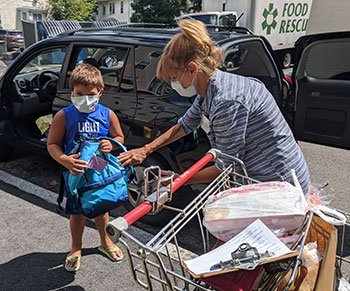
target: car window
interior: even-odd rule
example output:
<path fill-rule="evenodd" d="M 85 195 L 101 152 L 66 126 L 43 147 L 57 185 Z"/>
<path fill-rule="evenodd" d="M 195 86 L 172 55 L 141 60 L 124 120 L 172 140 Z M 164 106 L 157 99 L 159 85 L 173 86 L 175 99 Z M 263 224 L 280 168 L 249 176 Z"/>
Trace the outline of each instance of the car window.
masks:
<path fill-rule="evenodd" d="M 28 62 L 26 64 L 20 71 L 19 74 L 24 74 L 39 71 L 50 70 L 56 72 L 60 72 L 66 55 L 66 48 L 54 48 L 56 49 L 52 49 L 44 51 L 43 51 L 36 55 Z"/>
<path fill-rule="evenodd" d="M 156 71 L 159 60 L 162 53 L 162 50 L 158 48 L 145 46 L 139 46 L 135 48 L 135 67 L 137 79 L 137 89 L 139 93 L 142 93 L 154 95 L 170 95 L 173 91 L 171 87 L 167 82 L 161 81 L 156 77 Z"/>
<path fill-rule="evenodd" d="M 130 53 L 131 49 L 127 47 L 81 46 L 77 46 L 73 48 L 73 56 L 70 65 L 69 72 L 67 75 L 67 79 L 66 86 L 68 86 L 68 80 L 71 74 L 71 72 L 78 64 L 85 63 L 89 63 L 100 69 L 105 85 L 105 92 L 128 92 L 133 91 L 134 88 L 133 73 Z"/>
<path fill-rule="evenodd" d="M 272 93 L 278 103 L 280 102 L 281 94 L 281 86 L 279 76 L 275 69 L 275 65 L 261 41 L 257 40 L 253 40 L 247 42 L 231 45 L 224 47 L 222 51 L 223 59 L 223 65 L 222 69 L 228 72 L 256 78 L 263 82 L 268 90 Z"/>
<path fill-rule="evenodd" d="M 215 25 L 217 25 L 217 20 L 218 16 L 216 15 L 206 15 L 202 14 L 204 15 L 193 15 L 186 17 L 182 18 L 184 19 L 188 18 L 189 19 L 194 19 L 199 20 L 206 24 Z"/>
<path fill-rule="evenodd" d="M 350 50 L 350 40 L 332 40 L 331 42 L 327 41 L 320 42 L 313 45 L 307 53 L 308 53 L 306 60 L 305 69 L 305 73 L 309 76 L 318 79 L 325 79 L 350 80 L 350 59 L 348 55 Z"/>
<path fill-rule="evenodd" d="M 232 25 L 235 20 L 236 20 L 236 16 L 233 14 L 226 14 L 228 15 L 224 15 L 220 16 L 219 21 L 219 23 L 217 24 L 225 26 Z"/>
<path fill-rule="evenodd" d="M 19 37 L 23 36 L 23 33 L 20 31 L 10 31 L 6 34 L 13 36 L 19 36 Z"/>
<path fill-rule="evenodd" d="M 227 46 L 223 48 L 223 67 L 225 71 L 238 74 L 247 76 L 262 77 L 266 77 L 277 78 L 276 73 L 272 62 L 262 44 L 260 41 L 251 41 L 240 44 Z"/>

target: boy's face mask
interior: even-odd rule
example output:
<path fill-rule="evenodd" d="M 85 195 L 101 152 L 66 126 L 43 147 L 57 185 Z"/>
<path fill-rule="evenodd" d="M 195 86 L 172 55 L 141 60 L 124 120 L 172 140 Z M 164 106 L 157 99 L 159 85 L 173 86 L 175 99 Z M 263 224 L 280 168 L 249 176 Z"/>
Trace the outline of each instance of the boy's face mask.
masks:
<path fill-rule="evenodd" d="M 75 96 L 71 95 L 71 100 L 74 105 L 79 112 L 86 113 L 90 113 L 96 110 L 96 107 L 99 101 L 99 94 L 97 95 L 93 95 Z"/>

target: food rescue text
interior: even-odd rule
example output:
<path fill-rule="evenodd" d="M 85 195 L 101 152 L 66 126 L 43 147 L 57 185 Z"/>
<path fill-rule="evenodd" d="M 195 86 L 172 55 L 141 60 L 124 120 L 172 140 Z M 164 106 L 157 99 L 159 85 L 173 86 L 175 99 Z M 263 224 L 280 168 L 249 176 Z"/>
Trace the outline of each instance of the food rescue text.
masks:
<path fill-rule="evenodd" d="M 296 32 L 306 31 L 307 27 L 310 7 L 309 3 L 296 3 L 290 2 L 292 3 L 285 3 L 283 6 L 279 31 L 279 33 L 291 33 Z"/>

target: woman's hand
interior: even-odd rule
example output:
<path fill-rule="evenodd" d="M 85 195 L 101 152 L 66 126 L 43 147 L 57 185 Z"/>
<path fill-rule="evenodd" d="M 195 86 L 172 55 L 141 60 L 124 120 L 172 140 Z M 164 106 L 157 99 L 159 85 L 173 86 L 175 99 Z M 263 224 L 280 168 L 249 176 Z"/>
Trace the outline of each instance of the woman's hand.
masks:
<path fill-rule="evenodd" d="M 118 157 L 117 157 L 119 162 L 121 162 L 123 166 L 130 165 L 135 165 L 140 164 L 147 158 L 148 154 L 146 147 L 141 147 L 143 148 L 138 148 L 130 150 L 126 152 L 120 153 Z"/>
<path fill-rule="evenodd" d="M 76 153 L 78 154 L 68 155 L 64 155 L 61 159 L 61 164 L 70 171 L 71 174 L 76 175 L 80 173 L 84 173 L 85 170 L 88 166 L 87 162 L 77 159 L 80 157 L 80 153 Z"/>
<path fill-rule="evenodd" d="M 113 146 L 111 142 L 111 141 L 103 139 L 101 140 L 100 141 L 100 151 L 103 153 L 108 153 L 112 151 L 113 150 Z"/>

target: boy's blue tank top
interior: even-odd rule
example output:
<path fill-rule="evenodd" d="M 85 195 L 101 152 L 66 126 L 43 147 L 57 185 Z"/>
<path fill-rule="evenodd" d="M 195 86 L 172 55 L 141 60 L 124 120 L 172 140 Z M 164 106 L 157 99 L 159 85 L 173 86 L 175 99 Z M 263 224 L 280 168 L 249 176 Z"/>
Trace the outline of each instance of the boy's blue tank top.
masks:
<path fill-rule="evenodd" d="M 81 135 L 90 138 L 104 137 L 108 136 L 109 129 L 110 125 L 110 114 L 108 108 L 100 104 L 97 105 L 96 110 L 90 113 L 82 113 L 77 110 L 73 104 L 69 106 L 64 108 L 65 117 L 66 123 L 64 141 L 63 145 L 64 153 L 67 154 L 71 153 L 76 143 L 75 141 L 79 141 Z"/>

